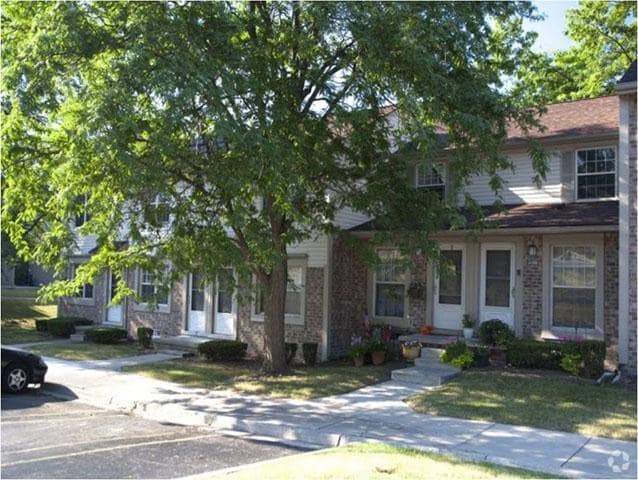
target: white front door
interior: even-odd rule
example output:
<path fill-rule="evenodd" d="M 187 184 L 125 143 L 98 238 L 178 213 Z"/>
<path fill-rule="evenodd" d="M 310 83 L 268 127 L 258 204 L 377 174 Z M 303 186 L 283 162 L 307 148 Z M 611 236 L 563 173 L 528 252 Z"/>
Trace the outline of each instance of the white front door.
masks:
<path fill-rule="evenodd" d="M 188 283 L 189 294 L 187 325 L 187 333 L 195 335 L 202 335 L 206 334 L 206 287 L 200 274 L 194 272 L 189 274 Z"/>
<path fill-rule="evenodd" d="M 229 283 L 229 277 L 233 275 L 232 269 L 226 269 L 226 275 L 219 275 L 214 295 L 214 317 L 213 321 L 214 327 L 214 334 L 235 337 L 235 328 L 236 311 L 235 300 L 232 287 Z"/>
<path fill-rule="evenodd" d="M 107 309 L 106 322 L 116 325 L 123 325 L 123 304 L 112 305 L 111 302 L 115 296 L 117 292 L 117 286 L 118 278 L 113 271 L 109 271 L 108 278 L 108 297 L 109 305 Z"/>
<path fill-rule="evenodd" d="M 515 284 L 514 245 L 506 243 L 482 244 L 481 249 L 481 278 L 480 299 L 479 322 L 495 319 L 500 320 L 514 328 L 514 290 Z"/>
<path fill-rule="evenodd" d="M 447 269 L 444 265 L 435 275 L 434 288 L 433 317 L 433 324 L 435 328 L 457 330 L 462 328 L 461 320 L 465 310 L 465 290 L 464 286 L 465 278 L 465 247 L 462 245 L 446 245 L 441 248 L 441 254 L 444 260 L 447 260 Z"/>

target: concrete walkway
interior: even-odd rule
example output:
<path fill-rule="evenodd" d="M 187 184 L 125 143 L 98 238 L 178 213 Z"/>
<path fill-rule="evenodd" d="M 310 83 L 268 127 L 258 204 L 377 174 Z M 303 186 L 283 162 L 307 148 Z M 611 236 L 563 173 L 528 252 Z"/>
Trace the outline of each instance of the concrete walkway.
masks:
<path fill-rule="evenodd" d="M 98 406 L 121 410 L 166 422 L 195 425 L 205 425 L 224 430 L 235 430 L 323 447 L 334 446 L 356 441 L 380 441 L 398 444 L 433 452 L 448 453 L 467 459 L 486 461 L 559 475 L 581 478 L 636 478 L 636 443 L 589 437 L 568 433 L 413 413 L 403 400 L 423 388 L 392 381 L 364 388 L 348 394 L 308 401 L 273 399 L 268 397 L 243 395 L 227 390 L 194 389 L 141 376 L 46 357 L 49 368 L 45 392 Z"/>

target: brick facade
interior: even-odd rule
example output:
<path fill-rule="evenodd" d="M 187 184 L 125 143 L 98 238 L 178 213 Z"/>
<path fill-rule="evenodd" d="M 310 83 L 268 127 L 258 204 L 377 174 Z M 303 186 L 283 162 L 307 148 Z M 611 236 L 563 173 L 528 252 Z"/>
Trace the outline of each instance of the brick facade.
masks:
<path fill-rule="evenodd" d="M 543 240 L 541 235 L 524 236 L 524 244 L 525 248 L 524 259 L 524 265 L 522 266 L 523 302 L 522 309 L 523 313 L 522 326 L 522 333 L 524 337 L 539 338 L 542 332 L 543 320 Z M 537 252 L 533 257 L 528 254 L 528 246 L 535 245 Z"/>
<path fill-rule="evenodd" d="M 107 288 L 106 283 L 107 279 L 106 275 L 100 275 L 95 280 L 93 286 L 93 299 L 86 299 L 75 297 L 61 297 L 58 301 L 58 316 L 71 316 L 87 318 L 97 324 L 102 322 L 104 318 L 104 314 L 106 303 L 106 293 Z"/>
<path fill-rule="evenodd" d="M 605 288 L 604 297 L 604 337 L 607 348 L 607 362 L 614 367 L 618 362 L 618 281 L 619 277 L 618 270 L 618 233 L 606 233 L 604 239 L 604 284 Z"/>
<path fill-rule="evenodd" d="M 637 138 L 636 95 L 631 95 L 629 111 L 629 167 L 628 190 L 629 220 L 629 289 L 629 320 L 628 359 L 627 368 L 632 375 L 636 375 L 637 361 L 637 332 L 638 326 L 637 321 L 638 317 L 637 298 L 637 255 L 638 251 L 637 244 L 638 233 L 637 224 L 637 186 L 638 178 Z"/>

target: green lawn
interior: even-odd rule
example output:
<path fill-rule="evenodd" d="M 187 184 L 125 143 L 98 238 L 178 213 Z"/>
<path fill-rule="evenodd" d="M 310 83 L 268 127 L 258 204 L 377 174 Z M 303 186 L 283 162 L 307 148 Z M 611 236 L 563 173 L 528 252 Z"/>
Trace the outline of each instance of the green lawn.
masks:
<path fill-rule="evenodd" d="M 131 367 L 126 370 L 160 379 L 190 386 L 211 389 L 226 389 L 230 388 L 242 393 L 267 395 L 279 397 L 307 399 L 345 393 L 369 385 L 389 380 L 391 370 L 403 367 L 404 363 L 392 362 L 376 367 L 371 365 L 358 368 L 341 362 L 333 362 L 312 367 L 293 367 L 288 374 L 280 376 L 264 376 L 259 373 L 260 363 L 254 362 L 214 363 L 196 359 L 191 360 L 185 359 Z"/>
<path fill-rule="evenodd" d="M 408 401 L 409 405 L 419 413 L 456 417 L 580 433 L 584 435 L 636 441 L 637 425 L 636 404 L 636 392 L 614 386 L 600 386 L 564 375 L 540 373 L 487 371 L 468 371 L 442 387 L 413 396 Z"/>
<path fill-rule="evenodd" d="M 36 354 L 74 361 L 97 360 L 104 360 L 114 358 L 139 355 L 144 352 L 135 344 L 121 344 L 111 345 L 91 343 L 66 343 L 64 344 L 49 344 L 30 347 L 28 350 Z"/>
<path fill-rule="evenodd" d="M 35 331 L 35 320 L 39 319 L 54 318 L 57 314 L 57 305 L 39 305 L 35 303 L 34 291 L 22 291 L 19 289 L 2 290 L 1 313 L 1 340 L 2 344 L 14 344 L 36 342 L 51 339 L 48 335 Z M 31 296 L 29 299 L 27 293 Z"/>
<path fill-rule="evenodd" d="M 301 479 L 308 480 L 388 480 L 411 479 L 417 480 L 474 479 L 494 479 L 556 478 L 553 476 L 486 463 L 472 462 L 448 456 L 421 452 L 410 449 L 381 444 L 353 444 L 342 447 L 305 454 L 286 457 L 239 470 L 229 474 L 212 475 L 211 478 L 222 478 L 232 480 L 252 480 L 256 478 L 262 479 L 293 480 Z"/>

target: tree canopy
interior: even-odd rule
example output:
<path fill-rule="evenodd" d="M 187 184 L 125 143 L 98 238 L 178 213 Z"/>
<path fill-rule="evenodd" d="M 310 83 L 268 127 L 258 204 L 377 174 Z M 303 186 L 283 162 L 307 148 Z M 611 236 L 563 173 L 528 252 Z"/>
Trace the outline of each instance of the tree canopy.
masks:
<path fill-rule="evenodd" d="M 3 5 L 2 111 L 3 225 L 21 256 L 62 272 L 81 235 L 96 235 L 98 250 L 72 280 L 59 281 L 44 291 L 48 295 L 69 294 L 107 268 L 117 271 L 137 267 L 159 272 L 170 261 L 172 279 L 196 269 L 210 281 L 226 267 L 234 267 L 241 284 L 255 277 L 266 292 L 266 367 L 273 372 L 283 368 L 283 309 L 286 280 L 286 247 L 317 234 L 336 232 L 335 213 L 345 206 L 364 212 L 397 233 L 396 239 L 434 254 L 435 246 L 429 235 L 446 225 L 463 226 L 455 198 L 471 175 L 482 172 L 492 175 L 494 189 L 500 188 L 498 172 L 510 164 L 500 151 L 508 121 L 525 127 L 534 122 L 524 96 L 503 89 L 502 79 L 516 77 L 535 37 L 522 29 L 522 19 L 534 17 L 534 8 L 526 2 L 403 2 L 371 3 L 343 2 L 13 2 Z M 417 191 L 406 183 L 406 168 L 415 158 L 429 165 L 441 154 L 441 138 L 454 147 L 448 153 L 453 179 L 447 198 Z M 77 229 L 71 220 L 86 208 L 91 216 Z M 391 112 L 398 114 L 399 124 L 390 125 L 388 119 Z M 118 295 L 135 295 L 122 283 Z M 122 239 L 128 239 L 128 248 L 119 248 Z M 170 229 L 161 221 L 168 214 Z"/>
<path fill-rule="evenodd" d="M 537 97 L 540 103 L 582 99 L 612 93 L 616 82 L 636 58 L 637 52 L 637 3 L 632 1 L 607 1 L 587 0 L 580 2 L 578 7 L 567 12 L 567 36 L 575 43 L 570 48 L 557 52 L 553 55 L 541 54 L 531 58 L 529 62 L 523 63 L 522 81 L 519 87 L 521 91 Z"/>

